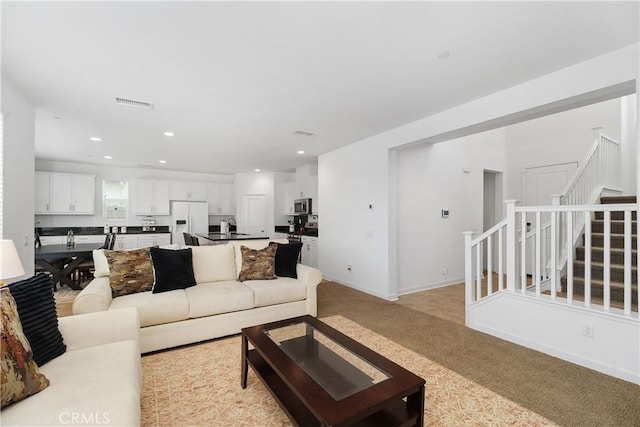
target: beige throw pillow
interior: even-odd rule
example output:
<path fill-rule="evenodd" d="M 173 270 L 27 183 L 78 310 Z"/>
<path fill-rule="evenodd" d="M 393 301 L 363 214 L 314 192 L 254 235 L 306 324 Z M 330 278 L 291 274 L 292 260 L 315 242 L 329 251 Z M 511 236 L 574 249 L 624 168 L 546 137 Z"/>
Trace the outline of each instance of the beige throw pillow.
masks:
<path fill-rule="evenodd" d="M 109 264 L 107 259 L 104 253 L 105 249 L 97 249 L 93 250 L 94 272 L 94 277 L 108 277 L 110 272 L 109 269 Z"/>
<path fill-rule="evenodd" d="M 44 375 L 40 373 L 37 365 L 33 359 L 31 347 L 23 332 L 15 301 L 7 287 L 0 291 L 0 300 L 1 322 L 0 330 L 1 340 L 1 382 L 0 386 L 1 394 L 1 408 L 24 399 L 43 390 L 49 386 L 49 381 Z"/>
<path fill-rule="evenodd" d="M 232 281 L 236 279 L 236 272 L 234 248 L 232 244 L 225 244 L 223 245 L 199 246 L 191 247 L 193 259 L 193 269 L 195 278 L 197 284 L 219 281 Z"/>
<path fill-rule="evenodd" d="M 242 267 L 238 279 L 240 282 L 248 280 L 272 280 L 277 279 L 275 272 L 275 256 L 277 248 L 277 244 L 271 243 L 264 249 L 259 250 L 255 249 L 251 249 L 246 246 L 241 246 L 242 258 Z"/>
<path fill-rule="evenodd" d="M 151 291 L 154 281 L 153 265 L 150 255 L 150 248 L 143 248 L 125 251 L 113 251 L 105 250 L 104 253 L 108 261 L 110 273 L 109 278 L 112 291 L 112 296 L 116 297 L 139 292 Z"/>

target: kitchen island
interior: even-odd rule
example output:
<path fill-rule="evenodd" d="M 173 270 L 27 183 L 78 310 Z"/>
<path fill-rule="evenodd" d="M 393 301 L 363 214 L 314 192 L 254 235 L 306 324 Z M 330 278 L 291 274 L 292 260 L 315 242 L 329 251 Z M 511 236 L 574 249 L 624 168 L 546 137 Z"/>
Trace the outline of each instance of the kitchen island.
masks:
<path fill-rule="evenodd" d="M 212 232 L 205 234 L 195 234 L 196 237 L 208 240 L 207 244 L 220 244 L 225 243 L 231 241 L 248 240 L 269 239 L 269 237 L 265 235 L 252 234 L 234 233 L 236 232 L 229 233 Z"/>

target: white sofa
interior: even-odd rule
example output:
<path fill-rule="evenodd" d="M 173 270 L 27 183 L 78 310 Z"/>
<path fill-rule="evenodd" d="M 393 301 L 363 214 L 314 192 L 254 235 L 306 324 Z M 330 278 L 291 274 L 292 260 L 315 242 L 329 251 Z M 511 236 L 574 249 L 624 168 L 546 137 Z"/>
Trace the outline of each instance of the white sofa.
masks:
<path fill-rule="evenodd" d="M 1 425 L 14 426 L 95 425 L 140 426 L 141 362 L 138 338 L 139 327 L 137 310 L 128 309 L 59 318 L 59 327 L 67 348 L 65 353 L 40 367 L 40 371 L 49 379 L 51 385 L 42 391 L 3 409 L 1 413 Z"/>
<path fill-rule="evenodd" d="M 317 286 L 323 278 L 319 269 L 297 264 L 297 278 L 279 277 L 274 280 L 237 281 L 242 261 L 240 246 L 245 245 L 253 249 L 263 249 L 271 241 L 283 243 L 287 240 L 258 240 L 236 241 L 223 245 L 193 247 L 193 268 L 197 286 L 155 294 L 149 291 L 131 294 L 112 298 L 107 268 L 106 276 L 96 257 L 96 276 L 75 299 L 73 306 L 74 314 L 122 309 L 136 306 L 140 319 L 140 346 L 143 353 L 240 333 L 242 328 L 308 314 L 313 316 L 317 315 Z"/>

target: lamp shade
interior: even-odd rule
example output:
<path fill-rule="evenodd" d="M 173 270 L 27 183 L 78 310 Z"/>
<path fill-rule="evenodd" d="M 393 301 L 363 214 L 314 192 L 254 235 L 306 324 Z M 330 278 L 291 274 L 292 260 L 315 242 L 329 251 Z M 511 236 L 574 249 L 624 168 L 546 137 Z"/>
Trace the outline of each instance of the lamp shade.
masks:
<path fill-rule="evenodd" d="M 24 275 L 25 273 L 15 246 L 12 240 L 0 240 L 0 279 L 5 279 Z"/>

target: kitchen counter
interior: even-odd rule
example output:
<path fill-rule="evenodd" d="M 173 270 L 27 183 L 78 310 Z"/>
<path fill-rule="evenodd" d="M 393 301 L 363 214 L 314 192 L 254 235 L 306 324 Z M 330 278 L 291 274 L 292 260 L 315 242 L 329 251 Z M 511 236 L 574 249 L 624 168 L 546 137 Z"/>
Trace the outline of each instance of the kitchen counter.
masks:
<path fill-rule="evenodd" d="M 269 236 L 264 235 L 248 234 L 242 234 L 234 233 L 224 234 L 217 232 L 211 232 L 207 234 L 196 234 L 196 236 L 214 242 L 218 242 L 240 240 L 248 240 L 269 239 Z"/>
<path fill-rule="evenodd" d="M 36 227 L 36 232 L 41 236 L 66 236 L 69 230 L 73 231 L 73 234 L 78 236 L 85 235 L 100 235 L 104 234 L 104 227 Z M 127 226 L 127 233 L 121 233 L 121 226 L 118 226 L 118 234 L 126 235 L 127 234 L 153 234 L 170 233 L 168 226 L 154 226 L 155 230 L 143 230 L 143 226 Z"/>

